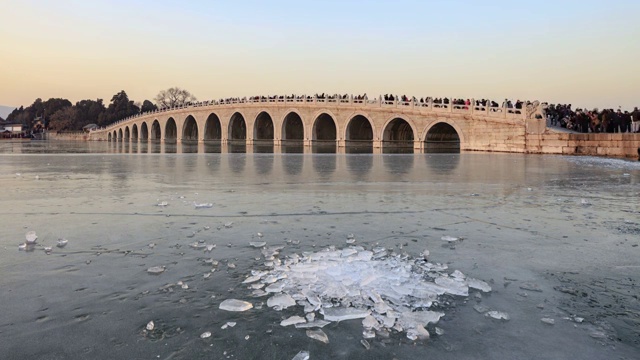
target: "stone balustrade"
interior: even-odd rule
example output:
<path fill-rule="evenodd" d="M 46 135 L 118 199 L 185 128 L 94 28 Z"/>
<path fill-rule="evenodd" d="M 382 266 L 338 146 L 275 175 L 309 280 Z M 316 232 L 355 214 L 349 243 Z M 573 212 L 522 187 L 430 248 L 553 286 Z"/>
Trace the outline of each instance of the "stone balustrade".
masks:
<path fill-rule="evenodd" d="M 385 100 L 382 96 L 372 99 L 338 95 L 320 97 L 315 96 L 281 96 L 238 98 L 204 101 L 137 114 L 117 121 L 105 127 L 98 128 L 91 131 L 101 131 L 115 128 L 128 121 L 152 114 L 162 113 L 190 108 L 209 107 L 255 104 L 264 105 L 291 105 L 295 104 L 320 105 L 325 104 L 373 108 L 386 108 L 415 109 L 426 112 L 447 113 L 480 114 L 492 117 L 503 118 L 526 119 L 525 109 L 509 108 L 505 106 L 494 107 L 481 105 L 475 105 L 475 99 L 470 99 L 471 105 L 453 104 L 451 100 L 448 104 L 436 103 L 430 98 L 423 102 L 418 101 L 415 97 L 408 101 L 397 100 L 397 95 L 393 101 Z M 537 112 L 542 113 L 544 109 L 542 104 L 537 103 Z"/>

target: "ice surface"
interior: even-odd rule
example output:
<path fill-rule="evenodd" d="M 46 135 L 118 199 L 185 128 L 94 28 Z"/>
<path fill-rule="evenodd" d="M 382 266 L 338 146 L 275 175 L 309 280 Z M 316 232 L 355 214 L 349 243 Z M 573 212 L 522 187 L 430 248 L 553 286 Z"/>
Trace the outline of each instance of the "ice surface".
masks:
<path fill-rule="evenodd" d="M 227 299 L 222 302 L 219 306 L 220 309 L 223 310 L 235 312 L 241 312 L 246 311 L 254 307 L 251 303 L 245 301 L 234 299 Z"/>

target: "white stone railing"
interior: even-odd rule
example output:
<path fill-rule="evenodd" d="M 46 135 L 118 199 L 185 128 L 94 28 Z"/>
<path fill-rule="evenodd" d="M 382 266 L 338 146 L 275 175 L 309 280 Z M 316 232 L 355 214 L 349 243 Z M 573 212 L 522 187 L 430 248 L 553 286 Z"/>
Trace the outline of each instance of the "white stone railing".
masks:
<path fill-rule="evenodd" d="M 382 96 L 372 99 L 365 97 L 360 97 L 337 95 L 319 97 L 315 96 L 283 96 L 238 98 L 204 101 L 169 108 L 165 108 L 138 114 L 122 119 L 104 127 L 92 130 L 97 131 L 114 128 L 125 122 L 151 114 L 162 113 L 183 109 L 216 106 L 223 106 L 245 104 L 329 104 L 333 106 L 345 106 L 395 108 L 407 108 L 430 112 L 443 113 L 461 113 L 474 114 L 500 118 L 526 119 L 526 103 L 522 103 L 522 108 L 518 109 L 514 107 L 481 105 L 476 105 L 475 99 L 470 99 L 470 105 L 453 104 L 453 98 L 447 103 L 443 103 L 441 99 L 437 104 L 431 97 L 422 102 L 413 97 L 407 101 L 400 101 L 396 95 L 394 100 L 385 100 Z M 539 104 L 540 110 L 543 105 Z"/>

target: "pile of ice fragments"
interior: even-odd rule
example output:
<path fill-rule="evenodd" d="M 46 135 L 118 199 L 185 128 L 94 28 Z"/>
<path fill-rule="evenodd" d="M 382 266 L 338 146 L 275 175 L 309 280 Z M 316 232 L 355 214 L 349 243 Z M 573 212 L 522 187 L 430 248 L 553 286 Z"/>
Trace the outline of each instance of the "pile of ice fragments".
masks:
<path fill-rule="evenodd" d="M 306 252 L 301 255 L 295 254 L 279 259 L 280 246 L 262 249 L 267 270 L 253 270 L 243 283 L 248 284 L 254 297 L 268 296 L 267 306 L 278 311 L 298 305 L 304 312 L 303 316 L 293 316 L 281 321 L 283 326 L 293 325 L 297 328 L 321 328 L 333 321 L 362 319 L 364 338 L 374 338 L 377 332 L 406 332 L 407 337 L 412 340 L 429 338 L 429 333 L 426 327 L 429 323 L 436 324 L 445 313 L 429 310 L 434 303 L 439 302 L 442 295 L 468 296 L 469 288 L 485 292 L 491 291 L 490 286 L 483 281 L 467 277 L 459 271 L 448 272 L 447 265 L 426 261 L 427 250 L 421 258 L 412 258 L 408 255 L 396 254 L 382 247 L 378 247 L 368 250 L 361 246 L 353 246 L 339 250 L 333 247 L 317 252 Z M 315 317 L 322 314 L 322 319 Z"/>

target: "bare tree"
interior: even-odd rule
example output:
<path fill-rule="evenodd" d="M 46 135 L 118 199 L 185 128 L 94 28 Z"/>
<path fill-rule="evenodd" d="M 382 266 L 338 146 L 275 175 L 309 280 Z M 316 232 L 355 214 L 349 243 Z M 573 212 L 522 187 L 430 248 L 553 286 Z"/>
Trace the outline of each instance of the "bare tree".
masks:
<path fill-rule="evenodd" d="M 159 108 L 165 108 L 185 105 L 187 103 L 197 101 L 196 97 L 192 95 L 189 91 L 177 87 L 173 87 L 166 90 L 161 90 L 158 94 L 154 99 Z"/>

